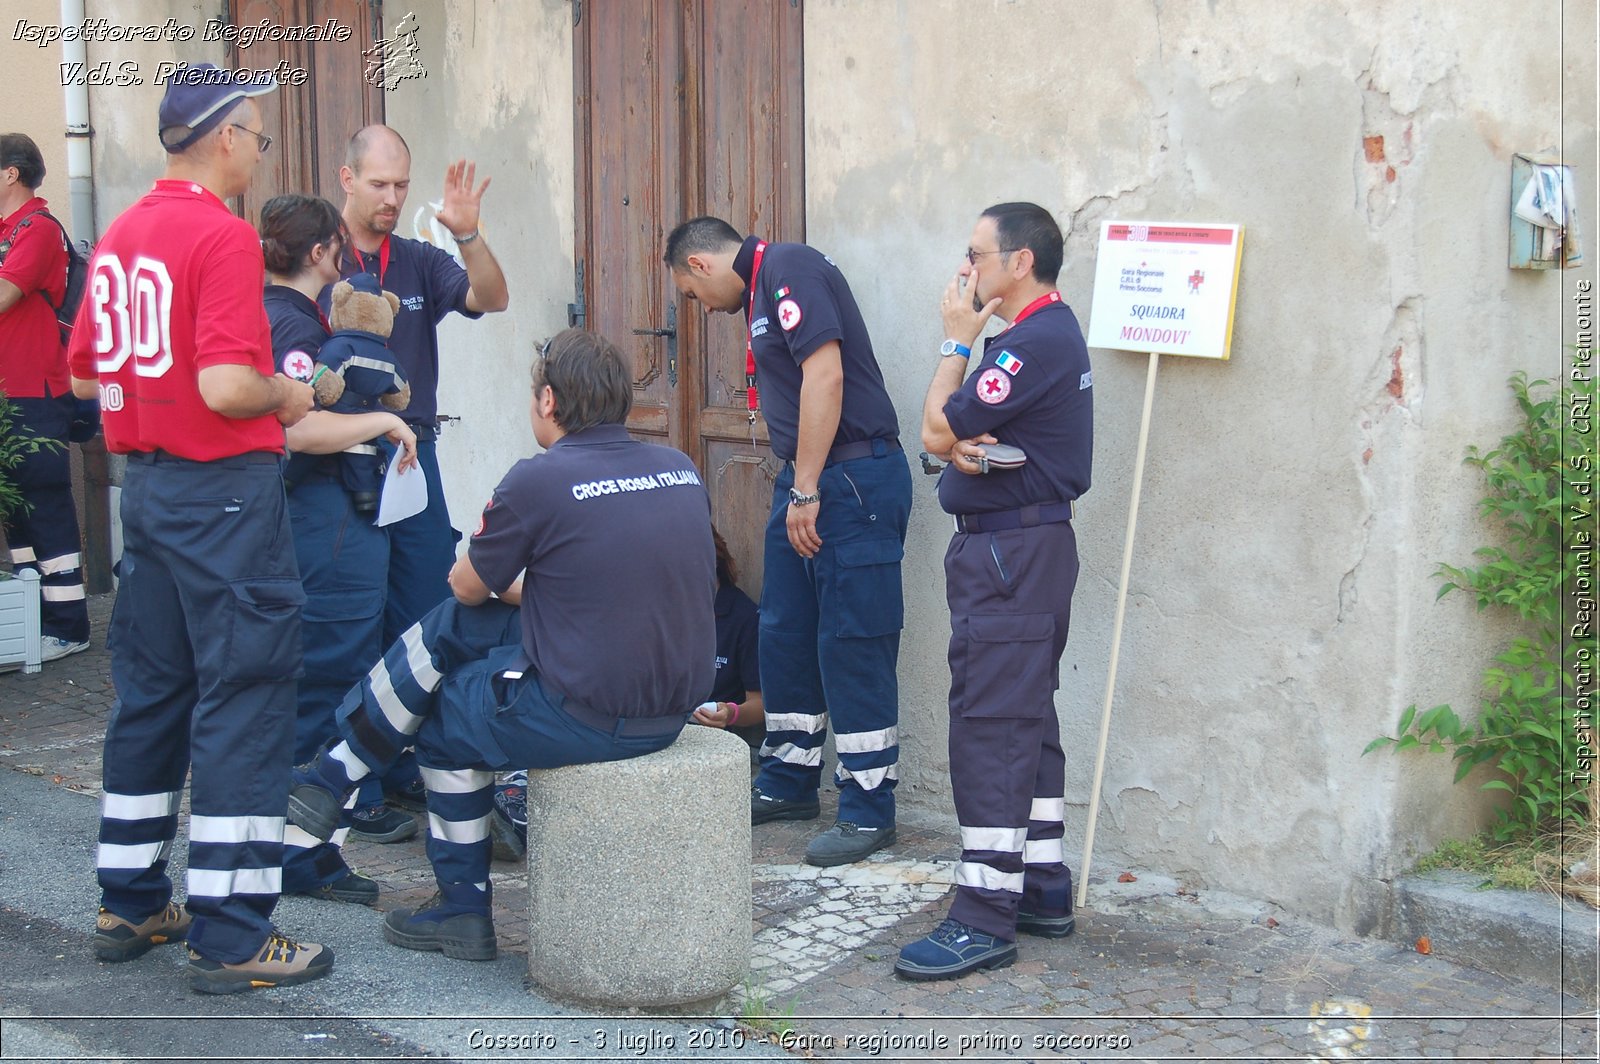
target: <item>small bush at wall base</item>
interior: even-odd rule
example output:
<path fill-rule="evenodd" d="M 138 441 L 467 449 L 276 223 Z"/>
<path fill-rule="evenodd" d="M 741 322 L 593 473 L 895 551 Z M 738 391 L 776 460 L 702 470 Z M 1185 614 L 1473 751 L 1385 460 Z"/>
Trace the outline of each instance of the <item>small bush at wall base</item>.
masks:
<path fill-rule="evenodd" d="M 1513 610 L 1527 629 L 1483 671 L 1485 700 L 1475 722 L 1466 721 L 1447 704 L 1421 711 L 1413 704 L 1402 713 L 1393 736 L 1379 736 L 1362 751 L 1423 749 L 1453 754 L 1458 783 L 1480 765 L 1497 770 L 1483 788 L 1508 792 L 1511 800 L 1499 808 L 1490 835 L 1501 842 L 1587 824 L 1592 814 L 1588 783 L 1593 757 L 1579 737 L 1589 733 L 1589 712 L 1579 721 L 1577 693 L 1591 691 L 1595 643 L 1592 631 L 1567 626 L 1581 591 L 1592 602 L 1593 499 L 1587 494 L 1592 458 L 1587 436 L 1578 451 L 1571 449 L 1569 411 L 1591 404 L 1596 387 L 1591 379 L 1560 388 L 1518 372 L 1509 383 L 1523 417 L 1523 426 L 1486 454 L 1469 447 L 1466 462 L 1483 470 L 1489 491 L 1480 502 L 1480 512 L 1500 532 L 1503 545 L 1479 548 L 1477 566 L 1440 565 L 1436 573 L 1444 580 L 1437 597 L 1460 591 L 1472 594 L 1481 612 L 1492 606 Z"/>
<path fill-rule="evenodd" d="M 42 448 L 58 448 L 62 446 L 58 441 L 39 437 L 28 428 L 17 423 L 17 410 L 4 392 L 0 392 L 0 526 L 12 515 L 27 512 L 28 506 L 14 478 L 15 471 L 28 455 L 38 452 Z"/>

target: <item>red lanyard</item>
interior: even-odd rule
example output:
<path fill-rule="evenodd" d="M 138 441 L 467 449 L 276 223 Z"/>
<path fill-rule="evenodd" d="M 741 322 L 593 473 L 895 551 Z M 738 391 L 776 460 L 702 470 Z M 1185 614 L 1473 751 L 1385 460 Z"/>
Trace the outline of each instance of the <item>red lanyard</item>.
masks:
<path fill-rule="evenodd" d="M 387 233 L 381 242 L 378 254 L 379 258 L 378 281 L 381 288 L 390 258 L 390 238 Z M 351 248 L 360 269 L 365 273 L 366 269 L 365 260 L 360 249 L 352 243 Z"/>
<path fill-rule="evenodd" d="M 757 282 L 767 244 L 763 241 L 758 241 L 755 249 L 750 282 L 750 292 L 747 310 L 747 356 L 746 360 L 747 414 L 749 421 L 753 426 L 760 408 L 756 376 L 756 365 L 753 353 L 753 336 L 751 331 Z"/>
<path fill-rule="evenodd" d="M 1062 298 L 1059 291 L 1053 290 L 1039 297 L 1021 310 L 1006 328 L 1013 327 L 1030 315 L 1047 305 L 1061 302 Z"/>

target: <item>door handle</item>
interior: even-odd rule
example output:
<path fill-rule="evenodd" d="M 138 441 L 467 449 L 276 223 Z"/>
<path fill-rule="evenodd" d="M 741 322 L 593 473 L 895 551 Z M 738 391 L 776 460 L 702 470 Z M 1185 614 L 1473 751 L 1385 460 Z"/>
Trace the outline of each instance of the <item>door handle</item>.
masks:
<path fill-rule="evenodd" d="M 678 379 L 677 370 L 678 348 L 676 321 L 676 303 L 670 301 L 667 305 L 666 326 L 661 328 L 636 328 L 631 330 L 634 335 L 647 335 L 665 338 L 667 343 L 669 387 L 676 387 Z"/>

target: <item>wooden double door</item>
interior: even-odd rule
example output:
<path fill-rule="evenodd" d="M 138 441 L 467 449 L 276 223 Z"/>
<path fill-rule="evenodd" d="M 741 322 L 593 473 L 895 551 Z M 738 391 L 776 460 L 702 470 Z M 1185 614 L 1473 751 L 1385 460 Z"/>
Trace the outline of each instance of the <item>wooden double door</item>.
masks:
<path fill-rule="evenodd" d="M 572 0 L 576 116 L 576 292 L 569 317 L 621 344 L 635 366 L 635 405 L 629 428 L 638 436 L 676 446 L 694 458 L 711 493 L 716 523 L 733 550 L 746 591 L 760 594 L 762 532 L 779 463 L 770 455 L 764 422 L 747 418 L 744 315 L 705 315 L 698 304 L 679 297 L 661 260 L 666 235 L 678 222 L 700 214 L 717 214 L 742 231 L 774 240 L 804 240 L 802 7 L 799 0 Z M 259 99 L 273 144 L 249 193 L 235 206 L 254 224 L 264 201 L 282 192 L 310 192 L 343 203 L 337 175 L 349 136 L 365 124 L 384 121 L 383 91 L 365 81 L 360 52 L 384 36 L 382 0 L 228 0 L 228 14 L 235 25 L 311 25 L 333 17 L 356 31 L 346 43 L 257 42 L 234 58 L 237 65 L 270 66 L 281 60 L 308 71 L 308 80 Z"/>
<path fill-rule="evenodd" d="M 229 0 L 227 13 L 233 25 L 247 27 L 261 24 L 282 27 L 321 25 L 331 18 L 353 31 L 347 41 L 314 42 L 257 40 L 246 50 L 234 48 L 232 57 L 235 67 L 272 68 L 282 61 L 288 69 L 306 71 L 306 79 L 298 84 L 286 84 L 257 100 L 273 145 L 263 160 L 249 191 L 234 204 L 244 219 L 259 226 L 261 206 L 275 195 L 293 193 L 319 195 L 342 207 L 343 195 L 338 176 L 350 137 L 363 126 L 384 121 L 382 89 L 365 81 L 362 52 L 383 37 L 382 0 Z"/>
<path fill-rule="evenodd" d="M 779 464 L 768 449 L 765 422 L 747 417 L 745 315 L 706 314 L 699 303 L 680 297 L 662 260 L 666 235 L 679 222 L 705 213 L 724 218 L 737 229 L 775 241 L 804 239 L 802 10 L 797 0 L 630 0 L 626 3 L 582 2 L 575 28 L 578 300 L 572 315 L 625 349 L 635 369 L 635 404 L 629 427 L 636 436 L 674 445 L 695 459 L 710 492 L 717 526 L 732 548 L 746 592 L 760 595 L 762 533 Z"/>

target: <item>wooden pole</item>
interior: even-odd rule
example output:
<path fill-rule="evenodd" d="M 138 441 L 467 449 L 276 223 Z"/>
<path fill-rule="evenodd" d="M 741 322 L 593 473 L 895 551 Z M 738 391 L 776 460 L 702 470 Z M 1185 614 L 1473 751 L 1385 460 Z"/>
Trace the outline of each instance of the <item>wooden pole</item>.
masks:
<path fill-rule="evenodd" d="M 1137 520 L 1159 358 L 1159 353 L 1150 352 L 1131 494 L 1131 499 L 1112 638 L 1109 665 L 1085 838 L 1079 877 L 1076 905 L 1082 907 L 1085 901 L 1104 770 L 1104 765 L 1119 658 Z"/>

